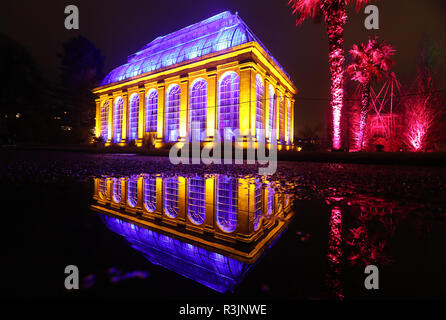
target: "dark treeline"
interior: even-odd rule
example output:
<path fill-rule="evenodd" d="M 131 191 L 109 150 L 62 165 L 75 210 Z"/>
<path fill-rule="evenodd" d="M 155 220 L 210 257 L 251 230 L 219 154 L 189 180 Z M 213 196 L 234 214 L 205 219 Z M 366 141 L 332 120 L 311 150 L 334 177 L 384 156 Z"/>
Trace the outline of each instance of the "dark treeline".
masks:
<path fill-rule="evenodd" d="M 3 84 L 0 88 L 0 144 L 77 144 L 88 143 L 93 135 L 95 107 L 94 97 L 90 90 L 98 85 L 103 76 L 104 58 L 96 47 L 88 40 L 81 36 L 76 37 L 63 44 L 62 51 L 59 55 L 60 73 L 59 79 L 54 83 L 50 83 L 41 73 L 35 61 L 23 46 L 4 35 L 0 35 L 0 72 L 3 78 Z"/>

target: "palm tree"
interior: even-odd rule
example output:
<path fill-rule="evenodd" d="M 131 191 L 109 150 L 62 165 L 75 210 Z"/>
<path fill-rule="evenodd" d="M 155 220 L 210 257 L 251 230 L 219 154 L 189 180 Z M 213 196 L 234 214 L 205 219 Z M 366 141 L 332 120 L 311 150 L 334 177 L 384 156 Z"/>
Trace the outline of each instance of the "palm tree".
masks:
<path fill-rule="evenodd" d="M 395 54 L 396 50 L 384 41 L 379 41 L 378 37 L 375 37 L 367 42 L 359 45 L 354 44 L 350 52 L 353 59 L 352 63 L 348 66 L 347 71 L 353 81 L 357 81 L 359 83 L 361 90 L 361 108 L 359 128 L 357 144 L 357 149 L 362 151 L 364 144 L 364 139 L 368 113 L 371 100 L 371 86 L 373 82 L 378 81 L 384 76 L 388 76 L 390 68 L 392 67 L 394 63 L 391 57 Z"/>
<path fill-rule="evenodd" d="M 354 4 L 358 10 L 372 0 L 290 0 L 289 3 L 292 6 L 294 14 L 298 14 L 297 23 L 299 25 L 303 23 L 307 18 L 316 16 L 322 13 L 327 27 L 329 46 L 329 61 L 331 77 L 331 104 L 333 120 L 333 141 L 332 145 L 333 149 L 341 149 L 341 129 L 340 125 L 341 113 L 343 105 L 344 89 L 344 65 L 345 59 L 343 45 L 343 34 L 344 28 L 347 18 L 346 7 L 351 4 Z"/>

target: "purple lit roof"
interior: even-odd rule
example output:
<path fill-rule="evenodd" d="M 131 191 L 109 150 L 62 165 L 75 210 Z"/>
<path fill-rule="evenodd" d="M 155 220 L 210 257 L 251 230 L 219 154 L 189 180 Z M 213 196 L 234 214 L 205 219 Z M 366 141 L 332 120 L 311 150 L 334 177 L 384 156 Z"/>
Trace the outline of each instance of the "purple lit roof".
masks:
<path fill-rule="evenodd" d="M 101 219 L 108 228 L 114 232 L 122 236 L 130 243 L 132 247 L 139 251 L 152 263 L 159 265 L 204 285 L 212 289 L 223 293 L 227 291 L 233 291 L 237 285 L 241 282 L 252 265 L 247 264 L 229 257 L 199 247 L 170 237 L 125 221 L 105 215 L 101 215 Z"/>
<path fill-rule="evenodd" d="M 229 10 L 165 36 L 159 37 L 146 45 L 139 51 L 128 57 L 128 62 L 125 64 L 112 70 L 104 79 L 101 85 L 105 85 L 140 75 L 144 73 L 150 72 L 212 53 L 218 52 L 226 49 L 250 42 L 257 42 L 288 77 L 289 76 L 272 56 L 269 52 L 237 14 L 232 14 Z"/>

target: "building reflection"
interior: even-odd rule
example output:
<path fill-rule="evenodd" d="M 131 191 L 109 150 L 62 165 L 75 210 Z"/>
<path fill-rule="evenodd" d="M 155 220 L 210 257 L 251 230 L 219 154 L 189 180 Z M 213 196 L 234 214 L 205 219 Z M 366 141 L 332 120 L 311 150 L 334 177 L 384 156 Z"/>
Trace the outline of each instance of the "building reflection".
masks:
<path fill-rule="evenodd" d="M 103 177 L 94 179 L 94 192 L 92 209 L 102 214 L 101 219 L 109 229 L 122 236 L 151 262 L 166 268 L 220 292 L 233 291 L 242 280 L 251 266 L 255 264 L 288 225 L 293 215 L 290 196 L 276 192 L 267 184 L 255 179 L 236 178 L 223 175 L 211 175 L 186 177 L 178 176 L 166 177 L 143 174 L 124 178 Z"/>

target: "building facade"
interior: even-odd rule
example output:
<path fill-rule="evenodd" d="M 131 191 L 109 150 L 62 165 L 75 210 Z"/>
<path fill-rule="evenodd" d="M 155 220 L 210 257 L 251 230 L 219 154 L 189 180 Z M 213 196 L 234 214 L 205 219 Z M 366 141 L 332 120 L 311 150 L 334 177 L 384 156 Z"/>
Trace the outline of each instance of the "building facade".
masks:
<path fill-rule="evenodd" d="M 241 282 L 248 271 L 275 242 L 286 229 L 293 217 L 291 195 L 277 193 L 268 183 L 266 188 L 261 180 L 234 177 L 223 175 L 210 175 L 186 177 L 142 174 L 120 178 L 104 177 L 94 179 L 94 193 L 91 208 L 99 214 L 104 224 L 111 230 L 120 235 L 135 249 L 142 253 L 150 262 L 168 269 L 220 292 L 231 291 Z"/>
<path fill-rule="evenodd" d="M 224 12 L 220 14 L 165 36 L 156 38 L 136 53 L 128 57 L 127 63 L 111 71 L 105 78 L 100 87 L 93 90 L 96 97 L 96 137 L 102 137 L 106 145 L 126 145 L 131 142 L 141 147 L 148 139 L 156 142 L 155 146 L 160 147 L 164 145 L 184 141 L 199 141 L 205 143 L 219 137 L 229 139 L 238 128 L 241 135 L 250 135 L 258 139 L 262 129 L 268 143 L 275 142 L 282 146 L 292 146 L 294 133 L 294 95 L 298 92 L 288 75 L 236 13 Z"/>
<path fill-rule="evenodd" d="M 98 212 L 144 226 L 156 232 L 161 232 L 186 242 L 196 244 L 205 248 L 247 263 L 254 263 L 263 251 L 288 224 L 294 214 L 291 209 L 293 201 L 289 195 L 276 193 L 273 188 L 263 188 L 261 180 L 233 177 L 222 175 L 211 175 L 191 177 L 174 176 L 170 177 L 143 174 L 121 178 L 96 178 L 95 182 L 92 209 Z"/>

